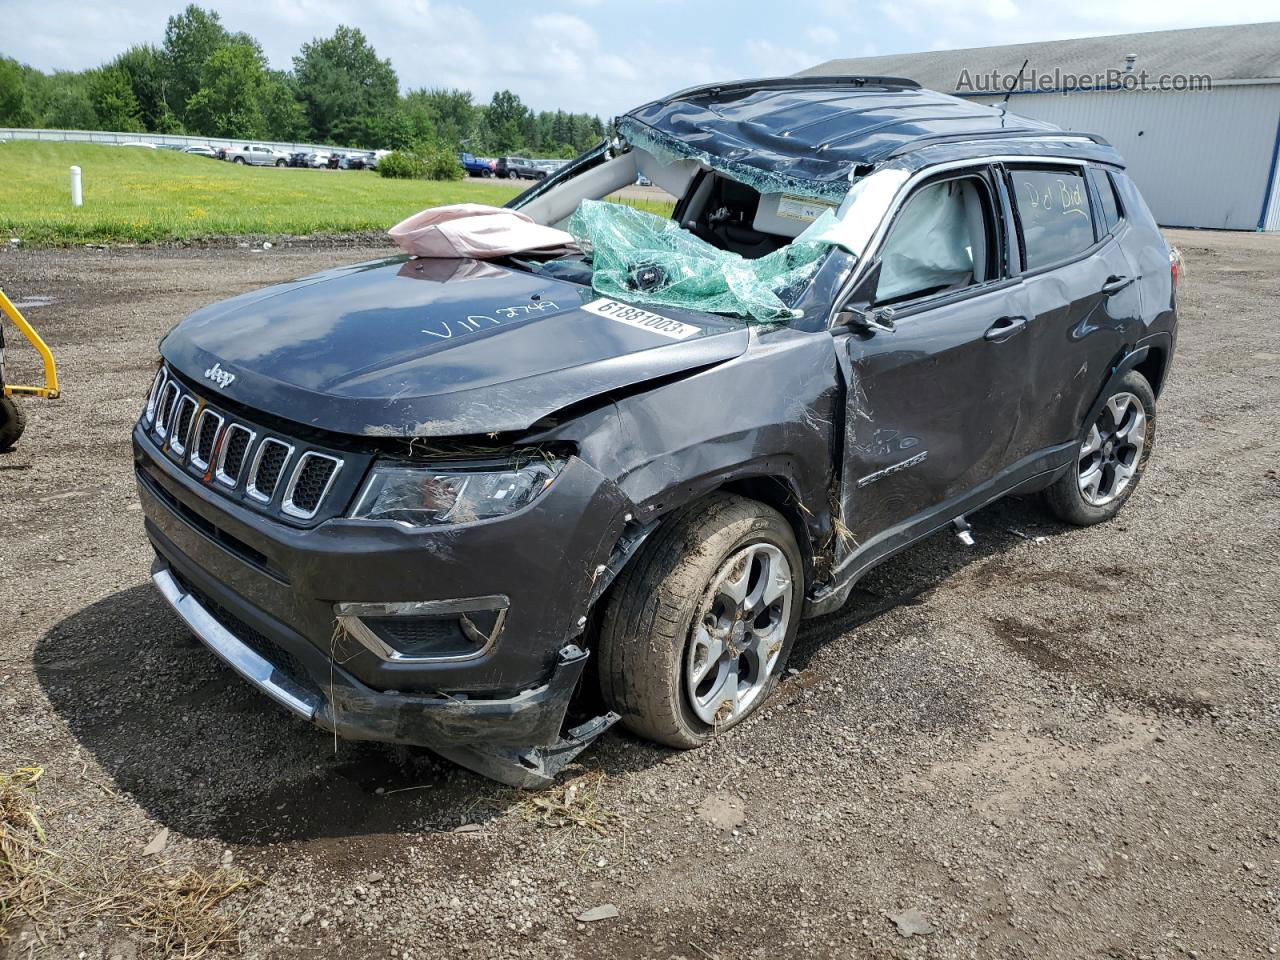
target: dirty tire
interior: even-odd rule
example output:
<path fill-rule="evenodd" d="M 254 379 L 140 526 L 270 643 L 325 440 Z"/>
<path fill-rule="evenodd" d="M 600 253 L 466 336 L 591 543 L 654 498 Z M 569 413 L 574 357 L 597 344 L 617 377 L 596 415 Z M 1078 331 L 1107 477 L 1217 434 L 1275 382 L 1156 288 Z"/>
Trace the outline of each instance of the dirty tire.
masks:
<path fill-rule="evenodd" d="M 667 522 L 652 536 L 612 588 L 601 626 L 598 661 L 601 694 L 609 707 L 621 715 L 623 724 L 635 733 L 660 744 L 683 749 L 696 747 L 752 715 L 774 690 L 793 644 L 803 609 L 803 565 L 792 528 L 782 515 L 764 504 L 738 496 L 717 494 Z M 710 725 L 695 714 L 686 688 L 685 673 L 697 618 L 724 563 L 737 552 L 758 543 L 781 550 L 790 566 L 790 613 L 781 647 L 762 689 L 746 709 L 729 721 Z"/>
<path fill-rule="evenodd" d="M 0 398 L 0 452 L 4 452 L 13 448 L 22 436 L 26 426 L 26 413 L 12 398 Z"/>
<path fill-rule="evenodd" d="M 1138 371 L 1129 371 L 1109 388 L 1108 398 L 1127 394 L 1135 396 L 1145 410 L 1145 423 L 1142 450 L 1137 459 L 1135 471 L 1123 490 L 1107 503 L 1099 506 L 1089 502 L 1081 490 L 1079 461 L 1050 487 L 1044 491 L 1043 498 L 1048 510 L 1059 519 L 1072 525 L 1087 526 L 1109 520 L 1117 514 L 1132 494 L 1139 482 L 1154 448 L 1156 420 L 1156 402 L 1152 387 Z M 1085 446 L 1094 423 L 1085 424 L 1080 437 L 1081 448 Z"/>

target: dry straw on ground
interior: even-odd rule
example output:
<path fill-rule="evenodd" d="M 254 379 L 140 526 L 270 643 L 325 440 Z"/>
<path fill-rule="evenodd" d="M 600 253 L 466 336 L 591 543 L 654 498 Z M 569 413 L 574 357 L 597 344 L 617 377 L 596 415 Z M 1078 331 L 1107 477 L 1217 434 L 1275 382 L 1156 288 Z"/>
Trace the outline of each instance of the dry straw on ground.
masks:
<path fill-rule="evenodd" d="M 0 773 L 0 944 L 24 940 L 23 955 L 56 954 L 56 945 L 76 929 L 99 924 L 117 928 L 123 938 L 132 931 L 143 951 L 158 957 L 197 960 L 214 947 L 237 944 L 240 913 L 229 912 L 221 905 L 231 896 L 254 887 L 260 880 L 233 868 L 172 867 L 166 863 L 142 863 L 131 853 L 91 851 L 53 843 L 40 819 L 37 790 L 45 770 L 34 765 Z"/>

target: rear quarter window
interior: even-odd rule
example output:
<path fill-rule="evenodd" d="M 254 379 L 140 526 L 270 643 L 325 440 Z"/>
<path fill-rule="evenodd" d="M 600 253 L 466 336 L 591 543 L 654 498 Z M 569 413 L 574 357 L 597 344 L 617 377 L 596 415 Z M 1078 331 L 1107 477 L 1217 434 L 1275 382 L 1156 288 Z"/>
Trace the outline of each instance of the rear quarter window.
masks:
<path fill-rule="evenodd" d="M 1114 232 L 1122 217 L 1122 213 L 1117 196 L 1110 177 L 1106 171 L 1098 169 L 1090 169 L 1090 176 L 1099 200 L 1106 233 Z"/>
<path fill-rule="evenodd" d="M 1069 259 L 1088 249 L 1096 241 L 1088 192 L 1083 174 L 1077 170 L 1012 168 L 1009 174 L 1025 252 L 1025 269 L 1033 270 Z"/>

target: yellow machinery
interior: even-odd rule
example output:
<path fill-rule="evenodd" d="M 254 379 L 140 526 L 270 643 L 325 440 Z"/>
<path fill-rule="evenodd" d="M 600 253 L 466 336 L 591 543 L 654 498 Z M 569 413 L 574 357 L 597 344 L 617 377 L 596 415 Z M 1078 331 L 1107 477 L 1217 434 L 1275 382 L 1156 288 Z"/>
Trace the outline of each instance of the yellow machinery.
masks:
<path fill-rule="evenodd" d="M 0 397 L 0 451 L 5 451 L 16 444 L 25 427 L 25 414 L 13 398 L 20 396 L 31 396 L 47 399 L 55 399 L 60 395 L 55 361 L 51 352 L 40 336 L 0 289 L 0 320 L 7 318 L 32 345 L 40 355 L 43 364 L 44 386 L 40 387 L 10 384 L 5 377 L 4 356 L 4 324 L 0 321 L 0 387 L 4 393 Z"/>

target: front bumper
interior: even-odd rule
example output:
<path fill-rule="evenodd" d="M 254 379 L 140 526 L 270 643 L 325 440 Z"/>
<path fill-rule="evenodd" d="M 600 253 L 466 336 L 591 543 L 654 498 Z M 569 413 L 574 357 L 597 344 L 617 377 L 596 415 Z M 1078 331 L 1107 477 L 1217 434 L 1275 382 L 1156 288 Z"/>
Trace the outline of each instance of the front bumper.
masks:
<path fill-rule="evenodd" d="M 259 689 L 297 715 L 343 737 L 427 746 L 493 778 L 524 786 L 540 783 L 617 718 L 605 715 L 561 735 L 564 717 L 588 655 L 577 644 L 591 599 L 594 569 L 607 561 L 620 532 L 627 505 L 614 486 L 581 461 L 572 458 L 550 489 L 528 508 L 501 520 L 424 531 L 335 519 L 304 530 L 271 520 L 220 495 L 161 451 L 143 430 L 134 430 L 135 462 L 146 531 L 158 555 L 152 578 L 168 603 L 204 643 Z M 334 605 L 452 599 L 500 593 L 511 600 L 503 632 L 484 654 L 459 662 L 388 662 L 336 631 Z"/>
<path fill-rule="evenodd" d="M 344 738 L 430 746 L 449 758 L 495 779 L 521 787 L 540 786 L 550 781 L 558 770 L 620 718 L 613 712 L 594 718 L 560 735 L 566 710 L 588 655 L 572 643 L 561 649 L 549 681 L 508 699 L 476 700 L 458 697 L 411 695 L 370 690 L 333 662 L 328 689 L 319 688 L 306 676 L 288 669 L 291 658 L 277 647 L 250 627 L 234 632 L 238 618 L 204 596 L 158 556 L 151 577 L 163 597 L 197 637 L 238 674 L 292 713 Z"/>

